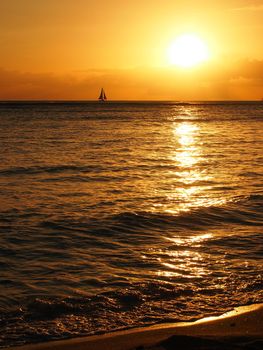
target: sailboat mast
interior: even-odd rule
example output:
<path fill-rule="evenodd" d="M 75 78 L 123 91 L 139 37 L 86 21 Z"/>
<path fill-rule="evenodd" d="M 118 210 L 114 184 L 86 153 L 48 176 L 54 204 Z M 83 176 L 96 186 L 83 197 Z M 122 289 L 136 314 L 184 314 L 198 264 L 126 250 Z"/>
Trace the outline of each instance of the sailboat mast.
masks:
<path fill-rule="evenodd" d="M 107 99 L 104 89 L 102 88 L 98 99 L 101 101 L 103 101 L 107 100 Z"/>

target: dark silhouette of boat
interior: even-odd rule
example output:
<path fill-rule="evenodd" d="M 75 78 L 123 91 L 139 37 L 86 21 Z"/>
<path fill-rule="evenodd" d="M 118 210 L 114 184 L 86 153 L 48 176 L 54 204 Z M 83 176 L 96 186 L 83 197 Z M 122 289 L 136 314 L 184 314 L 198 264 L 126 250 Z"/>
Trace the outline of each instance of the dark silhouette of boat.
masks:
<path fill-rule="evenodd" d="M 107 99 L 104 89 L 102 87 L 98 100 L 102 101 L 106 101 Z"/>

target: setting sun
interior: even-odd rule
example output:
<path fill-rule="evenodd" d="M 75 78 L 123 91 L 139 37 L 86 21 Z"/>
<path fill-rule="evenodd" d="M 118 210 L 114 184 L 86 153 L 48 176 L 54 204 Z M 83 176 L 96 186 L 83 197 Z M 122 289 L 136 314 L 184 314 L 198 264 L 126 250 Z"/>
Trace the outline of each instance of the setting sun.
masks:
<path fill-rule="evenodd" d="M 195 35 L 191 34 L 185 34 L 178 37 L 170 46 L 168 50 L 168 56 L 170 63 L 183 67 L 192 67 L 208 59 L 209 54 L 208 49 L 206 45 L 202 40 L 202 39 Z"/>

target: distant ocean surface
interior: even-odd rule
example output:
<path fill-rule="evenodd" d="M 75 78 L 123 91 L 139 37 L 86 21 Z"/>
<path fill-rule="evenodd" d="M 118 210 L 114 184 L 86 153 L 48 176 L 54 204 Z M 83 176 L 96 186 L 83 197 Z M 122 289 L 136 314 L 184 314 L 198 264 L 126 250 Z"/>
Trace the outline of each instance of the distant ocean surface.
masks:
<path fill-rule="evenodd" d="M 0 347 L 101 333 L 126 328 L 166 322 L 187 321 L 220 314 L 234 307 L 263 301 L 263 102 L 207 102 L 186 103 L 164 102 L 0 102 L 0 312 Z"/>

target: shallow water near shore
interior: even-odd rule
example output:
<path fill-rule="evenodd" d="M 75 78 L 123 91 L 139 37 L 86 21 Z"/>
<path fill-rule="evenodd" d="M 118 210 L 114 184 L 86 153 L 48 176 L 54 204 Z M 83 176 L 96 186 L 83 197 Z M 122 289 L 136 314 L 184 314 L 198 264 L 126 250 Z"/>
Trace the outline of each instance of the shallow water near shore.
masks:
<path fill-rule="evenodd" d="M 164 102 L 67 102 L 4 103 L 0 105 L 0 139 L 1 151 L 0 174 L 0 290 L 1 324 L 0 345 L 6 346 L 106 332 L 119 329 L 165 322 L 186 321 L 219 314 L 238 306 L 263 301 L 263 254 L 262 215 L 263 195 L 262 183 L 263 161 L 263 102 L 234 102 L 186 103 Z"/>

